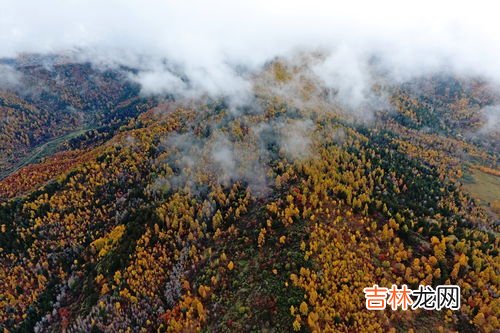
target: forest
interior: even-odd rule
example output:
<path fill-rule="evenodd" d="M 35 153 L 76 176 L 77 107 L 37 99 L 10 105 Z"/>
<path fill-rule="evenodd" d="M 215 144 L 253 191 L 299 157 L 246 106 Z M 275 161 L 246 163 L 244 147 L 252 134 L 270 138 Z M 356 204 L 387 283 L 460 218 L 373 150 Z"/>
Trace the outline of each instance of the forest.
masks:
<path fill-rule="evenodd" d="M 500 97 L 483 79 L 443 74 L 417 78 L 399 85 L 380 80 L 374 88 L 376 94 L 387 96 L 390 107 L 370 109 L 371 119 L 360 119 L 330 96 L 337 94 L 309 79 L 307 62 L 296 64 L 276 58 L 253 79 L 253 105 L 234 110 L 226 100 L 206 97 L 183 103 L 170 96 L 148 98 L 118 70 L 101 71 L 88 64 L 55 63 L 51 72 L 43 67 L 18 65 L 32 91 L 28 96 L 10 90 L 0 91 L 0 173 L 8 170 L 0 181 L 0 327 L 6 332 L 446 332 L 499 332 L 499 227 L 500 201 L 498 131 L 483 132 L 485 107 L 499 103 Z M 363 289 L 375 284 L 389 288 L 393 283 L 415 289 L 420 285 L 458 285 L 462 289 L 460 310 L 367 311 Z M 16 170 L 10 170 L 35 147 L 73 131 L 80 131 Z"/>

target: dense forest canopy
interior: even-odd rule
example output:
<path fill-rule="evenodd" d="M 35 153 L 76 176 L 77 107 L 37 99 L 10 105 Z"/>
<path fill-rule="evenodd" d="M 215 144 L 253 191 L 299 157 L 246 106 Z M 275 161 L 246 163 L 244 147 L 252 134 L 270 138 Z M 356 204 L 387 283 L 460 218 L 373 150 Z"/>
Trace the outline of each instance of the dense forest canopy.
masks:
<path fill-rule="evenodd" d="M 247 331 L 267 329 L 273 331 L 336 331 L 421 329 L 495 331 L 498 327 L 498 217 L 499 211 L 498 130 L 488 128 L 487 110 L 498 102 L 499 95 L 482 79 L 444 75 L 417 78 L 399 85 L 384 81 L 383 75 L 371 88 L 373 94 L 354 111 L 338 97 L 339 90 L 321 85 L 309 71 L 315 56 L 298 61 L 274 60 L 253 78 L 253 103 L 235 106 L 225 99 L 203 98 L 182 101 L 170 96 L 144 97 L 127 77 L 129 69 L 101 71 L 89 65 L 66 62 L 56 64 L 50 69 L 20 67 L 27 84 L 49 87 L 52 95 L 22 94 L 14 89 L 4 89 L 1 109 L 20 121 L 5 122 L 9 131 L 2 131 L 5 165 L 23 157 L 21 152 L 80 128 L 74 136 L 55 144 L 1 179 L 0 276 L 4 287 L 0 296 L 1 325 L 11 331 L 154 331 Z M 406 284 L 415 289 L 420 285 L 456 284 L 462 288 L 460 311 L 366 311 L 362 289 L 372 285 Z M 82 123 L 66 127 L 56 125 L 71 119 L 72 112 L 48 113 L 43 110 L 63 110 L 70 105 L 83 114 Z M 15 139 L 19 133 L 46 133 L 34 141 Z M 64 84 L 51 80 L 64 74 Z M 26 132 L 24 120 L 34 128 Z M 78 127 L 87 122 L 92 128 Z"/>
<path fill-rule="evenodd" d="M 0 0 L 0 331 L 9 332 L 500 332 L 500 301 L 499 296 L 500 133 L 500 28 L 496 3 L 478 0 L 473 4 L 456 1 L 325 1 L 201 1 L 79 0 L 65 1 Z M 436 296 L 434 305 L 407 308 L 384 296 L 407 290 Z M 376 290 L 383 292 L 380 311 L 371 311 Z M 443 305 L 442 290 L 454 291 L 456 297 Z"/>

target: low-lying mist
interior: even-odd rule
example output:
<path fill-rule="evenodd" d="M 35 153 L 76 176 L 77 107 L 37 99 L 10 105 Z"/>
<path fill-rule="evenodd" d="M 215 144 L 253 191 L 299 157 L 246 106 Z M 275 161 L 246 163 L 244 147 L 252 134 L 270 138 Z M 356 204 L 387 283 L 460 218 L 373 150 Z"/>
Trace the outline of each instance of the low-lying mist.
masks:
<path fill-rule="evenodd" d="M 137 0 L 117 1 L 12 1 L 2 0 L 0 18 L 0 57 L 16 57 L 25 53 L 48 54 L 63 54 L 71 58 L 103 66 L 125 66 L 138 70 L 130 77 L 142 85 L 143 94 L 171 93 L 189 98 L 200 94 L 225 95 L 238 104 L 247 102 L 252 86 L 249 81 L 254 73 L 277 57 L 292 59 L 300 52 L 319 52 L 323 56 L 311 70 L 329 87 L 335 88 L 346 106 L 356 108 L 365 103 L 370 94 L 374 65 L 392 80 L 403 80 L 433 72 L 449 71 L 464 75 L 483 76 L 500 82 L 500 31 L 494 3 L 480 0 L 472 5 L 454 1 L 422 1 L 410 4 L 387 0 L 379 2 L 355 1 L 341 3 L 321 1 L 253 1 L 235 2 L 223 0 L 207 2 L 192 0 L 179 2 L 167 1 L 142 2 Z M 11 81 L 13 76 L 9 74 L 1 79 Z"/>

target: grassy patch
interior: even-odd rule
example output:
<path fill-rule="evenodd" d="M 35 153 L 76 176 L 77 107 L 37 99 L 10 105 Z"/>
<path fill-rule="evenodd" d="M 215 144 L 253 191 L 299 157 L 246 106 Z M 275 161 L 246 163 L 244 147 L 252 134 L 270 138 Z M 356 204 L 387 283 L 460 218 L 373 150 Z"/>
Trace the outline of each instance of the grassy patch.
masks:
<path fill-rule="evenodd" d="M 488 174 L 472 167 L 470 170 L 470 177 L 472 177 L 472 181 L 465 181 L 464 184 L 466 190 L 470 192 L 475 198 L 479 199 L 480 203 L 486 206 L 496 200 L 500 200 L 500 177 Z"/>

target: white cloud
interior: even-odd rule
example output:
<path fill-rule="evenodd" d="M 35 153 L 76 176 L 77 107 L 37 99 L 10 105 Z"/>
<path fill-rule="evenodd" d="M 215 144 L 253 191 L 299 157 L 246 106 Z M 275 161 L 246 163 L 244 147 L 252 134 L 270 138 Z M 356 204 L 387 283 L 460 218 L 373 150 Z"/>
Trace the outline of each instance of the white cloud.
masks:
<path fill-rule="evenodd" d="M 8 65 L 0 64 L 0 88 L 3 89 L 14 89 L 18 88 L 21 84 L 22 74 L 17 71 L 12 67 Z"/>
<path fill-rule="evenodd" d="M 317 65 L 313 69 L 315 73 L 321 78 L 327 88 L 334 89 L 340 102 L 349 107 L 354 108 L 358 107 L 368 99 L 371 91 L 372 80 L 370 76 L 370 71 L 367 59 L 360 59 L 361 55 L 356 53 L 354 49 L 341 45 L 323 62 Z"/>
<path fill-rule="evenodd" d="M 171 91 L 178 93 L 206 92 L 210 94 L 225 94 L 244 99 L 249 87 L 247 80 L 238 73 L 236 68 L 254 69 L 277 56 L 288 55 L 292 51 L 301 49 L 335 51 L 327 61 L 323 79 L 329 74 L 335 80 L 326 82 L 352 103 L 357 103 L 366 92 L 367 78 L 363 61 L 375 54 L 381 58 L 392 74 L 401 79 L 446 67 L 464 73 L 479 74 L 500 81 L 500 25 L 497 15 L 499 8 L 495 1 L 479 0 L 474 2 L 425 0 L 411 2 L 390 0 L 374 1 L 283 1 L 240 1 L 218 0 L 212 1 L 190 0 L 179 1 L 167 0 L 162 1 L 116 0 L 105 1 L 89 0 L 49 0 L 45 1 L 25 0 L 0 0 L 0 57 L 11 57 L 23 52 L 51 53 L 71 50 L 96 62 L 124 64 L 143 70 L 135 78 L 144 86 L 144 91 L 153 93 Z M 172 75 L 171 68 L 175 68 L 188 78 L 187 83 Z M 166 59 L 169 63 L 168 67 L 163 66 Z"/>
<path fill-rule="evenodd" d="M 313 122 L 308 119 L 306 120 L 292 120 L 289 124 L 283 125 L 281 136 L 281 147 L 290 158 L 295 159 L 304 159 L 310 156 L 312 143 L 310 136 L 314 129 Z"/>
<path fill-rule="evenodd" d="M 500 105 L 494 105 L 483 108 L 481 111 L 482 116 L 484 121 L 482 126 L 480 129 L 480 133 L 493 133 L 500 134 Z"/>
<path fill-rule="evenodd" d="M 141 84 L 142 92 L 146 94 L 166 94 L 170 93 L 175 94 L 182 94 L 186 92 L 187 87 L 186 83 L 182 81 L 179 77 L 171 73 L 170 71 L 161 69 L 162 70 L 152 70 L 142 71 L 134 75 L 131 75 L 131 78 Z"/>

